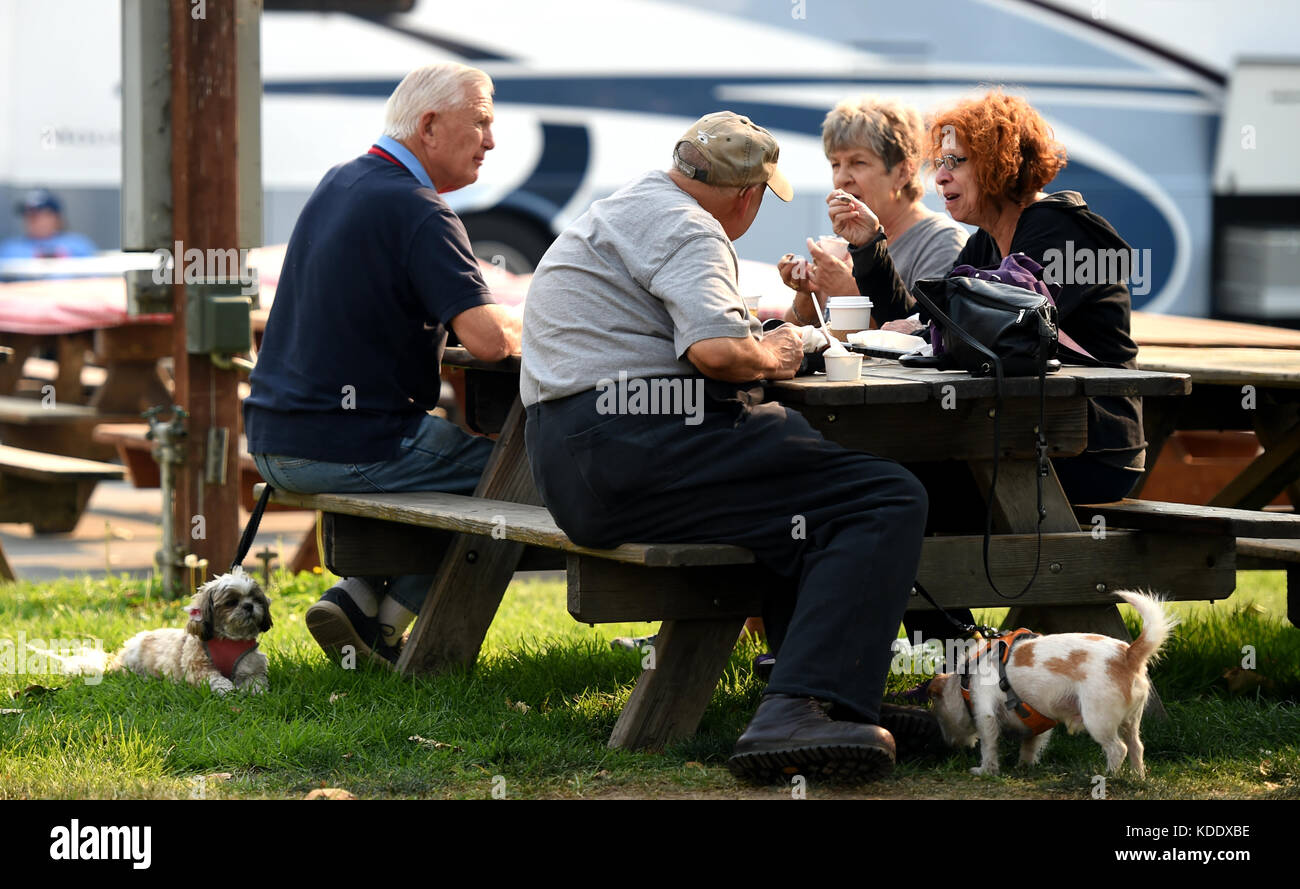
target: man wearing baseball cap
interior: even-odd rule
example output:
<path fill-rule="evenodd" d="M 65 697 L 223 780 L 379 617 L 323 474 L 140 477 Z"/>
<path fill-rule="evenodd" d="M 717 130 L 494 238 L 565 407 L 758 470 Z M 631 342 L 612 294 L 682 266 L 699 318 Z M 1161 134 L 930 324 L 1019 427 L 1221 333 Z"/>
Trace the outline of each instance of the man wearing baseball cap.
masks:
<path fill-rule="evenodd" d="M 778 166 L 779 147 L 770 133 L 738 114 L 717 111 L 695 122 L 674 145 L 670 170 L 649 172 L 594 205 L 555 241 L 535 272 L 525 304 L 521 380 L 528 454 L 539 493 L 562 529 L 578 544 L 605 548 L 632 541 L 729 543 L 747 547 L 780 578 L 765 601 L 764 618 L 777 663 L 760 707 L 738 742 L 729 765 L 737 775 L 760 779 L 788 772 L 877 777 L 892 768 L 897 750 L 880 705 L 891 652 L 918 563 L 927 502 L 924 488 L 898 464 L 830 444 L 797 413 L 763 400 L 761 380 L 792 378 L 802 361 L 801 336 L 788 324 L 764 335 L 741 301 L 733 242 L 751 227 L 767 189 L 788 202 L 793 190 Z"/>
<path fill-rule="evenodd" d="M 78 257 L 91 256 L 96 253 L 95 243 L 82 234 L 63 231 L 62 208 L 56 196 L 47 189 L 37 188 L 27 192 L 15 209 L 23 218 L 25 236 L 10 238 L 0 244 L 0 259 Z"/>

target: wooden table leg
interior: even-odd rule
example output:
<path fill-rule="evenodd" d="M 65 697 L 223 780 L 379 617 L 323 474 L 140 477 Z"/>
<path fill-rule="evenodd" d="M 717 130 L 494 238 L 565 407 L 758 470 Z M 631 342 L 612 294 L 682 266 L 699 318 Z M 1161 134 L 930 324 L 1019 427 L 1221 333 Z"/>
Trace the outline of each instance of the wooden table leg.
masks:
<path fill-rule="evenodd" d="M 13 356 L 8 360 L 0 363 L 0 395 L 11 395 L 15 393 L 18 382 L 22 377 L 25 363 L 38 341 L 38 337 L 27 334 L 5 333 L 0 336 L 0 344 L 13 349 Z"/>
<path fill-rule="evenodd" d="M 1283 490 L 1294 483 L 1300 475 L 1300 423 L 1274 439 L 1270 435 L 1271 443 L 1265 445 L 1267 449 L 1231 481 L 1207 505 L 1252 509 L 1262 509 Z M 1261 436 L 1261 444 L 1265 443 Z"/>
<path fill-rule="evenodd" d="M 524 548 L 524 544 L 482 536 L 455 535 L 396 667 L 403 675 L 424 674 L 462 667 L 472 667 Z M 516 397 L 474 496 L 541 506 L 525 451 L 523 406 Z"/>
<path fill-rule="evenodd" d="M 1185 396 L 1177 397 L 1148 397 L 1143 399 L 1143 428 L 1147 443 L 1145 458 L 1145 471 L 1129 497 L 1138 498 L 1157 462 L 1167 440 L 1177 427 L 1178 418 Z"/>
<path fill-rule="evenodd" d="M 302 571 L 309 571 L 313 568 L 321 565 L 321 559 L 318 544 L 318 528 L 321 521 L 321 515 L 319 510 L 316 514 L 316 520 L 313 524 L 305 533 L 294 553 L 288 566 L 288 570 L 295 574 Z"/>
<path fill-rule="evenodd" d="M 1084 606 L 1017 606 L 1013 604 L 1002 626 L 1008 628 L 1026 626 L 1041 633 L 1084 632 L 1102 633 L 1129 642 L 1131 638 L 1116 605 Z M 996 491 L 993 495 L 995 530 L 1002 533 L 1034 533 L 1037 528 L 1037 467 L 1032 461 L 1001 461 Z M 1042 533 L 1079 532 L 1080 525 L 1052 467 L 1043 482 L 1043 504 L 1046 514 L 1041 526 Z M 987 499 L 992 478 L 992 462 L 982 461 L 970 464 L 977 482 Z M 1152 686 L 1145 715 L 1158 719 L 1168 718 L 1156 688 Z"/>
<path fill-rule="evenodd" d="M 56 338 L 57 375 L 54 384 L 56 401 L 65 404 L 84 404 L 86 400 L 82 386 L 81 379 L 86 363 L 86 356 L 92 345 L 92 338 L 89 332 L 62 335 Z"/>
<path fill-rule="evenodd" d="M 7 559 L 2 546 L 0 546 L 0 581 L 7 581 L 11 582 L 17 579 Z"/>
<path fill-rule="evenodd" d="M 725 668 L 744 622 L 742 616 L 708 620 L 664 621 L 646 657 L 654 659 L 642 673 L 611 734 L 608 747 L 658 750 L 667 744 L 693 735 L 710 701 L 719 677 Z"/>

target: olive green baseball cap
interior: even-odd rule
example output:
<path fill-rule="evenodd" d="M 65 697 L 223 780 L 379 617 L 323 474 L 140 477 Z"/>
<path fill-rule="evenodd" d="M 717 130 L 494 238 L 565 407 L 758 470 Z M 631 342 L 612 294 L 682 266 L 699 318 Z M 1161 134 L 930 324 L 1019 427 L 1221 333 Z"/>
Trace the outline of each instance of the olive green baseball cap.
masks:
<path fill-rule="evenodd" d="M 783 201 L 790 201 L 793 196 L 792 186 L 778 167 L 779 145 L 771 134 L 745 117 L 730 111 L 721 111 L 706 115 L 690 126 L 674 146 L 674 160 L 679 169 L 697 180 L 713 186 L 743 186 L 764 183 Z M 709 169 L 702 170 L 682 160 L 677 152 L 683 143 L 690 143 L 708 159 Z"/>

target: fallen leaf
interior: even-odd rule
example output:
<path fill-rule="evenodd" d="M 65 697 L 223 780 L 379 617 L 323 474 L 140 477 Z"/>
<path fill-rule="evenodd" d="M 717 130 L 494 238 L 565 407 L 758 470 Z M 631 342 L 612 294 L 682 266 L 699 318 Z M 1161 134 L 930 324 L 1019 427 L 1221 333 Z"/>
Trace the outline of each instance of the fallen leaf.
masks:
<path fill-rule="evenodd" d="M 213 773 L 203 776 L 206 781 L 224 781 L 229 780 L 233 777 L 232 773 L 226 772 L 219 773 Z"/>
<path fill-rule="evenodd" d="M 329 697 L 329 703 L 333 704 L 338 700 L 342 698 L 347 696 L 348 693 L 344 692 L 343 693 L 333 692 Z"/>
<path fill-rule="evenodd" d="M 417 735 L 409 736 L 408 740 L 433 749 L 448 749 L 454 752 L 463 752 L 463 748 L 451 745 Z"/>
<path fill-rule="evenodd" d="M 304 798 L 308 800 L 320 799 L 343 800 L 352 800 L 357 798 L 353 794 L 341 788 L 318 788 L 309 792 Z"/>
<path fill-rule="evenodd" d="M 21 714 L 25 712 L 23 709 L 13 708 L 5 708 L 0 710 L 0 715 L 10 715 Z"/>
<path fill-rule="evenodd" d="M 602 780 L 607 779 L 611 776 L 611 772 L 608 770 L 602 769 L 593 776 L 595 780 Z"/>
<path fill-rule="evenodd" d="M 704 769 L 705 767 L 703 764 L 697 761 L 689 761 L 685 763 L 685 767 L 689 768 L 693 768 Z"/>
<path fill-rule="evenodd" d="M 242 708 L 234 706 L 229 706 L 229 710 L 234 713 L 242 713 Z"/>
<path fill-rule="evenodd" d="M 510 708 L 517 710 L 520 712 L 525 713 L 529 712 L 530 708 L 525 702 L 520 701 L 517 701 L 509 703 Z"/>
<path fill-rule="evenodd" d="M 34 684 L 26 687 L 22 693 L 24 696 L 31 697 L 42 696 L 58 690 L 56 689 Z"/>

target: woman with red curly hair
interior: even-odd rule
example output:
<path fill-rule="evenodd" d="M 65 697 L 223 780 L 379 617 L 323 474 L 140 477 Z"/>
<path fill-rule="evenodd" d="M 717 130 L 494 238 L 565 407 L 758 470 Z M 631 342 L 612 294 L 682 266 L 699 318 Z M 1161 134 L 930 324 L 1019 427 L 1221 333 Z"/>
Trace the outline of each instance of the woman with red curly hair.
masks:
<path fill-rule="evenodd" d="M 1066 164 L 1066 152 L 1044 120 L 1024 99 L 994 91 L 981 98 L 966 101 L 936 116 L 929 132 L 935 151 L 936 186 L 952 219 L 978 227 L 958 256 L 955 264 L 991 269 L 1012 253 L 1024 253 L 1050 270 L 1060 267 L 1060 255 L 1101 257 L 1117 250 L 1130 257 L 1130 248 L 1105 219 L 1089 210 L 1081 195 L 1071 190 L 1047 194 L 1042 191 Z M 1143 472 L 1145 445 L 1139 398 L 1099 397 L 1088 400 L 1088 445 L 1083 455 L 1053 461 L 1066 493 L 1073 502 L 1096 502 L 1120 499 L 1130 492 Z M 1093 357 L 1109 364 L 1136 367 L 1137 348 L 1130 335 L 1130 296 L 1125 280 L 1076 281 L 1068 274 L 1062 284 L 1056 299 L 1060 328 Z M 831 200 L 829 214 L 836 233 L 850 241 L 854 277 L 860 291 L 875 301 L 874 315 L 887 328 L 915 332 L 921 325 L 905 320 L 916 307 L 889 259 L 878 217 L 864 202 Z"/>

